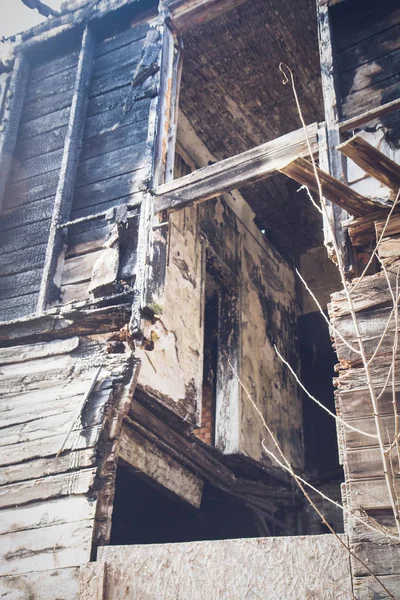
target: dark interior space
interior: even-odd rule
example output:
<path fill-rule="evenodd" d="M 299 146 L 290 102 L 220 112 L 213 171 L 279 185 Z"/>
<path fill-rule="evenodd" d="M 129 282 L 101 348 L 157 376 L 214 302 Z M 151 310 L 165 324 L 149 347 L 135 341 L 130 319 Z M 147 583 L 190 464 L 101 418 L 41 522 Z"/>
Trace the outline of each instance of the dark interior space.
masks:
<path fill-rule="evenodd" d="M 120 463 L 117 472 L 111 536 L 110 544 L 115 545 L 164 543 L 256 537 L 260 535 L 255 516 L 252 511 L 241 502 L 214 488 L 206 483 L 204 487 L 202 502 L 200 510 L 196 510 L 155 487 L 147 480 L 142 479 L 129 468 Z"/>
<path fill-rule="evenodd" d="M 322 316 L 319 312 L 312 312 L 298 318 L 298 333 L 301 368 L 301 379 L 308 391 L 328 408 L 331 412 L 335 413 L 334 394 L 332 380 L 335 375 L 334 366 L 337 361 L 331 342 L 327 325 Z M 304 434 L 306 458 L 306 471 L 309 476 L 332 478 L 340 477 L 342 470 L 339 464 L 336 425 L 335 420 L 303 393 L 303 408 Z"/>
<path fill-rule="evenodd" d="M 209 273 L 206 273 L 205 286 L 204 330 L 203 382 L 202 412 L 201 423 L 201 427 L 197 433 L 202 440 L 212 445 L 215 445 L 215 419 L 216 397 L 218 358 L 218 321 L 219 299 L 218 288 L 214 280 Z"/>

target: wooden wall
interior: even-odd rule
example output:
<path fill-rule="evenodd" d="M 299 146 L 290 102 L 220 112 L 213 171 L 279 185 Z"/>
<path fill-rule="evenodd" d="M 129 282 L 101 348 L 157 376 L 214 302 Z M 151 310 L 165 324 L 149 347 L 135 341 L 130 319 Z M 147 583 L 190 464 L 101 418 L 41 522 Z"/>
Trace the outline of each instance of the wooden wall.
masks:
<path fill-rule="evenodd" d="M 341 103 L 341 116 L 344 120 L 398 98 L 400 90 L 400 8 L 396 2 L 385 0 L 378 2 L 374 0 L 349 0 L 338 4 L 330 9 L 333 35 L 336 79 Z"/>
<path fill-rule="evenodd" d="M 77 66 L 78 52 L 72 51 L 63 56 L 50 59 L 32 69 L 28 84 L 10 176 L 6 190 L 0 222 L 0 320 L 9 320 L 34 312 L 40 286 L 55 195 L 57 188 Z"/>
<path fill-rule="evenodd" d="M 1 434 L 0 453 L 0 594 L 8 598 L 53 598 L 73 600 L 76 586 L 76 567 L 89 561 L 97 543 L 108 543 L 117 455 L 116 442 L 123 416 L 128 410 L 136 375 L 136 364 L 129 351 L 124 354 L 109 354 L 110 349 L 100 336 L 75 337 L 65 339 L 0 349 L 0 365 L 2 381 L 0 396 Z M 44 572 L 41 583 L 39 572 Z"/>

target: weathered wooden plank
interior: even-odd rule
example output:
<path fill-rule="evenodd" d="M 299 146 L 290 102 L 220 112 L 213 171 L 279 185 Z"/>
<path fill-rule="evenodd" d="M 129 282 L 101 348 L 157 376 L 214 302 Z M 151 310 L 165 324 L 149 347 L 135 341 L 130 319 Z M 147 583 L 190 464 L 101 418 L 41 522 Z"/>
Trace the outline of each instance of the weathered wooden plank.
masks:
<path fill-rule="evenodd" d="M 338 150 L 351 159 L 367 173 L 397 193 L 400 188 L 400 166 L 388 157 L 384 155 L 381 151 L 370 144 L 359 134 L 337 146 Z"/>
<path fill-rule="evenodd" d="M 332 17 L 335 30 L 335 45 L 337 53 L 344 51 L 350 46 L 354 46 L 368 40 L 373 36 L 388 29 L 392 26 L 400 23 L 400 9 L 396 6 L 391 6 L 392 10 L 382 10 L 382 5 L 371 2 L 360 11 L 357 4 L 344 6 L 342 10 L 336 11 L 332 13 Z M 346 27 L 340 27 L 340 20 L 346 14 Z"/>
<path fill-rule="evenodd" d="M 20 207 L 13 210 L 8 210 L 3 212 L 0 218 L 0 232 L 1 232 L 19 227 L 45 219 L 49 219 L 51 217 L 54 201 L 53 196 L 39 201 L 31 203 L 24 208 L 22 211 Z M 16 269 L 20 265 L 14 265 Z M 1 271 L 2 274 L 7 274 Z"/>
<path fill-rule="evenodd" d="M 340 74 L 351 71 L 364 64 L 373 62 L 377 59 L 380 59 L 387 54 L 394 51 L 400 47 L 400 24 L 393 23 L 389 28 L 379 32 L 372 36 L 360 41 L 360 43 L 351 46 L 338 53 L 336 57 L 336 68 Z"/>
<path fill-rule="evenodd" d="M 363 196 L 332 176 L 317 168 L 318 175 L 321 183 L 324 197 L 336 205 L 339 206 L 354 216 L 360 216 L 384 207 L 384 205 Z M 278 170 L 301 184 L 306 186 L 311 190 L 318 193 L 318 187 L 313 167 L 310 162 L 302 158 L 297 158 L 292 161 Z"/>
<path fill-rule="evenodd" d="M 81 521 L 94 518 L 96 505 L 84 495 L 74 495 L 38 503 L 31 504 L 26 506 L 6 509 L 0 511 L 0 535 L 8 534 L 19 531 L 25 531 L 35 529 L 40 529 L 51 526 Z"/>
<path fill-rule="evenodd" d="M 26 180 L 14 184 L 10 184 L 7 189 L 5 198 L 4 207 L 8 209 L 19 206 L 45 198 L 55 193 L 59 177 L 59 170 L 57 170 Z"/>
<path fill-rule="evenodd" d="M 143 45 L 143 38 L 131 42 L 113 50 L 109 50 L 108 52 L 96 57 L 93 64 L 93 80 L 111 72 L 129 65 L 132 67 L 138 63 Z"/>
<path fill-rule="evenodd" d="M 68 122 L 70 111 L 70 106 L 39 117 L 21 124 L 19 131 L 19 141 L 23 141 L 38 135 L 50 132 L 55 129 L 65 126 Z"/>
<path fill-rule="evenodd" d="M 47 60 L 32 68 L 32 71 L 30 77 L 30 82 L 32 83 L 36 81 L 50 77 L 58 73 L 63 72 L 69 68 L 76 67 L 78 63 L 79 50 L 77 49 Z"/>
<path fill-rule="evenodd" d="M 48 97 L 59 94 L 61 92 L 67 93 L 73 88 L 77 69 L 76 66 L 72 66 L 46 78 L 31 82 L 27 89 L 26 102 L 29 103 Z"/>
<path fill-rule="evenodd" d="M 101 204 L 107 202 L 132 195 L 140 191 L 145 191 L 146 187 L 146 169 L 138 169 L 127 172 L 122 175 L 98 181 L 88 185 L 76 188 L 74 198 L 73 211 L 88 207 L 97 206 L 97 203 Z M 75 215 L 74 211 L 72 214 Z"/>
<path fill-rule="evenodd" d="M 379 583 L 371 576 L 365 576 L 361 577 L 353 577 L 353 588 L 355 595 L 356 593 L 357 600 L 371 600 L 371 598 L 384 598 L 384 591 Z M 382 575 L 378 578 L 395 598 L 400 594 L 400 578 L 399 573 L 395 575 Z"/>
<path fill-rule="evenodd" d="M 95 481 L 96 468 L 86 468 L 79 471 L 63 473 L 26 481 L 0 486 L 0 508 L 3 508 L 26 504 L 35 501 L 44 501 L 53 498 L 83 494 L 86 494 Z"/>
<path fill-rule="evenodd" d="M 370 249 L 374 243 L 375 237 L 375 221 L 384 218 L 386 221 L 387 211 L 380 210 L 358 218 L 347 221 L 344 225 L 348 232 L 353 247 L 359 247 L 368 246 Z"/>
<path fill-rule="evenodd" d="M 63 152 L 63 150 L 59 149 L 27 160 L 22 162 L 15 162 L 10 175 L 11 180 L 14 184 L 22 180 L 31 178 L 52 171 L 60 169 Z"/>
<path fill-rule="evenodd" d="M 15 273 L 19 273 L 33 269 L 42 267 L 44 260 L 46 245 L 44 244 L 40 244 L 31 248 L 26 248 L 0 255 L 0 272 L 4 275 L 10 275 Z"/>
<path fill-rule="evenodd" d="M 91 541 L 93 528 L 93 520 L 89 519 L 78 523 L 69 523 L 43 528 L 41 536 L 36 530 L 29 530 L 1 536 L 0 547 L 0 575 L 9 575 L 34 571 L 41 571 L 79 565 L 90 560 Z"/>
<path fill-rule="evenodd" d="M 340 130 L 342 133 L 354 130 L 376 119 L 396 111 L 400 108 L 400 98 L 386 103 L 366 111 L 351 118 L 340 122 L 339 125 Z"/>
<path fill-rule="evenodd" d="M 119 125 L 124 126 L 133 125 L 147 120 L 150 108 L 150 100 L 147 98 L 137 101 L 130 112 L 124 113 L 123 106 L 118 106 L 109 110 L 105 110 L 86 119 L 83 139 L 86 140 L 89 138 L 103 134 L 109 131 L 115 131 Z"/>
<path fill-rule="evenodd" d="M 71 104 L 73 92 L 72 86 L 70 89 L 62 91 L 58 93 L 28 102 L 25 103 L 21 118 L 21 123 L 25 123 L 44 116 L 67 107 Z"/>
<path fill-rule="evenodd" d="M 353 481 L 348 483 L 351 500 L 351 508 L 355 510 L 358 509 L 371 510 L 390 509 L 390 502 L 384 478 L 383 477 L 378 479 L 373 479 L 365 481 Z M 397 479 L 397 485 L 399 484 L 399 480 Z"/>
<path fill-rule="evenodd" d="M 88 89 L 92 67 L 94 48 L 95 44 L 93 34 L 87 24 L 83 34 L 75 80 L 73 98 L 70 111 L 66 141 L 63 151 L 62 163 L 55 198 L 53 215 L 50 226 L 48 243 L 39 294 L 37 310 L 39 314 L 44 311 L 49 303 L 58 299 L 59 290 L 54 283 L 54 278 L 59 258 L 64 252 L 66 232 L 58 229 L 59 224 L 66 221 L 70 215 L 77 172 L 84 125 L 84 118 L 86 109 Z"/>
<path fill-rule="evenodd" d="M 38 479 L 53 475 L 58 475 L 72 471 L 77 471 L 95 466 L 96 456 L 96 450 L 93 446 L 92 448 L 68 452 L 62 455 L 57 458 L 53 457 L 33 460 L 0 468 L 0 485 L 9 485 L 20 482 Z M 0 511 L 0 520 L 3 513 Z"/>
<path fill-rule="evenodd" d="M 61 149 L 64 144 L 67 128 L 67 124 L 54 130 L 40 134 L 32 138 L 17 143 L 14 154 L 14 160 L 24 161 L 46 153 Z"/>
<path fill-rule="evenodd" d="M 363 311 L 373 308 L 383 307 L 392 303 L 392 300 L 384 273 L 381 272 L 364 278 L 352 293 L 352 301 L 354 309 L 357 313 Z M 337 319 L 349 314 L 349 309 L 346 295 L 344 291 L 339 291 L 332 294 L 332 301 L 330 305 L 330 315 Z M 395 288 L 395 276 L 389 273 L 389 279 L 394 290 Z M 355 279 L 353 284 L 357 284 L 358 279 Z"/>
<path fill-rule="evenodd" d="M 15 320 L 27 315 L 33 314 L 35 310 L 38 295 L 37 292 L 32 294 L 27 294 L 18 298 L 14 298 L 11 300 L 0 301 L 0 321 L 6 321 Z"/>
<path fill-rule="evenodd" d="M 346 419 L 368 417 L 372 416 L 371 402 L 368 390 L 365 383 L 364 388 L 347 392 L 343 391 L 339 393 L 339 397 L 341 416 Z M 388 387 L 379 400 L 379 410 L 380 414 L 393 414 L 392 397 L 391 385 L 389 383 Z M 396 391 L 396 401 L 399 407 L 400 405 L 400 391 Z"/>
<path fill-rule="evenodd" d="M 142 146 L 146 143 L 148 124 L 147 118 L 144 120 L 135 124 L 135 127 L 128 125 L 121 126 L 114 130 L 108 131 L 102 134 L 90 138 L 84 141 L 82 145 L 81 158 L 82 162 L 88 159 L 108 153 L 124 147 L 133 145 Z"/>
<path fill-rule="evenodd" d="M 102 161 L 95 157 L 80 163 L 77 175 L 77 187 L 81 187 L 100 180 L 121 175 L 125 173 L 144 168 L 147 158 L 144 154 L 144 144 L 127 146 L 104 155 Z"/>
<path fill-rule="evenodd" d="M 340 75 L 340 84 L 342 89 L 352 94 L 370 88 L 374 89 L 379 83 L 385 84 L 386 80 L 398 74 L 400 65 L 400 48 L 381 57 L 377 58 L 372 62 L 368 62 L 357 67 L 356 69 L 345 72 Z"/>
<path fill-rule="evenodd" d="M 292 156 L 308 156 L 308 149 L 304 133 L 301 129 L 233 157 L 203 168 L 183 177 L 160 186 L 156 191 L 155 208 L 156 212 L 168 209 L 179 209 L 191 202 L 201 200 L 203 201 L 217 196 L 224 192 L 255 181 L 268 177 L 287 164 Z M 318 152 L 317 136 L 318 126 L 316 122 L 308 127 L 307 132 L 313 152 Z"/>
<path fill-rule="evenodd" d="M 0 300 L 6 300 L 4 299 L 20 297 L 22 289 L 26 294 L 30 294 L 39 291 L 42 269 L 37 269 L 18 274 L 8 275 L 0 277 Z"/>
<path fill-rule="evenodd" d="M 95 59 L 96 60 L 101 56 L 116 49 L 146 37 L 150 24 L 146 19 L 145 21 L 133 23 L 125 30 L 103 40 L 96 44 Z"/>
<path fill-rule="evenodd" d="M 64 413 L 69 413 L 73 408 L 78 409 L 84 398 L 84 394 L 81 394 L 62 399 L 57 398 L 57 402 L 50 403 L 48 402 L 40 403 L 40 411 L 35 403 L 29 400 L 25 406 L 19 406 L 10 410 L 1 411 L 0 418 L 1 429 L 4 429 L 4 434 L 7 435 L 9 426 L 21 426 L 26 425 L 26 427 L 32 429 L 35 423 L 49 417 L 58 417 Z M 23 440 L 17 439 L 18 442 Z M 36 407 L 37 412 L 34 411 Z"/>
<path fill-rule="evenodd" d="M 343 99 L 342 108 L 342 119 L 350 122 L 354 121 L 353 117 L 356 117 L 362 113 L 372 111 L 381 105 L 386 104 L 386 98 L 397 98 L 400 88 L 400 73 L 386 80 L 376 83 L 373 87 L 369 87 L 348 95 Z"/>
<path fill-rule="evenodd" d="M 72 567 L 47 571 L 25 573 L 14 576 L 4 576 L 0 577 L 0 591 L 1 597 L 7 600 L 25 600 L 28 598 L 32 599 L 53 600 L 76 600 L 79 596 L 79 567 Z"/>
<path fill-rule="evenodd" d="M 61 286 L 61 297 L 60 304 L 68 304 L 72 302 L 76 302 L 89 299 L 90 298 L 89 289 L 89 279 L 84 282 L 70 284 Z"/>
<path fill-rule="evenodd" d="M 365 436 L 357 432 L 345 427 L 344 430 L 344 434 L 347 448 L 367 448 L 378 447 L 378 439 Z M 385 443 L 390 435 L 390 440 L 394 439 L 395 424 L 394 417 L 394 413 L 385 415 L 380 417 L 382 435 L 384 434 Z M 376 434 L 376 427 L 374 418 L 371 416 L 369 419 L 367 417 L 351 420 L 351 425 L 361 431 L 370 434 Z M 371 399 L 368 403 L 372 406 Z"/>
<path fill-rule="evenodd" d="M 42 244 L 47 241 L 47 239 L 49 228 L 49 220 L 47 219 L 2 232 L 0 246 L 0 254 L 2 254 L 31 247 Z"/>
<path fill-rule="evenodd" d="M 88 254 L 81 255 L 66 259 L 62 275 L 62 286 L 84 282 L 90 280 L 92 273 L 93 267 L 96 261 L 102 253 L 102 249 Z"/>
<path fill-rule="evenodd" d="M 346 453 L 346 466 L 348 474 L 348 481 L 360 479 L 364 480 L 372 478 L 378 478 L 383 476 L 384 470 L 380 453 L 378 448 L 365 448 L 361 449 L 348 449 Z M 393 453 L 393 461 L 396 460 Z"/>
<path fill-rule="evenodd" d="M 24 362 L 34 359 L 69 353 L 76 349 L 79 344 L 79 338 L 75 336 L 66 340 L 57 340 L 44 343 L 40 343 L 25 345 L 15 346 L 11 348 L 0 348 L 0 365 Z"/>
<path fill-rule="evenodd" d="M 196 508 L 200 508 L 202 495 L 203 482 L 190 471 L 185 468 L 174 459 L 162 451 L 148 440 L 126 424 L 123 424 L 119 445 L 119 457 L 141 474 L 155 481 L 165 489 Z"/>
<path fill-rule="evenodd" d="M 112 208 L 124 205 L 131 207 L 139 207 L 145 196 L 145 194 L 141 192 L 135 194 L 114 199 L 101 203 L 96 204 L 96 210 L 107 211 Z M 71 215 L 71 218 L 75 219 L 91 215 L 93 213 L 93 209 L 92 205 L 87 207 L 78 209 L 73 211 Z"/>

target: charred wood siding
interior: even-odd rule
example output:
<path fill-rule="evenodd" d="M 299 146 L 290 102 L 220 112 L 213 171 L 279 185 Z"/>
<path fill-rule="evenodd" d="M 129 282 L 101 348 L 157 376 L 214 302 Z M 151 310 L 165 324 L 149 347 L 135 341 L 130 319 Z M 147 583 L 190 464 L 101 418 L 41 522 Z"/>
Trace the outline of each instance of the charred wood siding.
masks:
<path fill-rule="evenodd" d="M 34 312 L 38 296 L 43 268 L 50 223 L 59 176 L 77 65 L 77 52 L 72 52 L 61 58 L 57 57 L 39 65 L 31 70 L 26 93 L 11 170 L 4 198 L 2 216 L 0 220 L 0 314 L 2 320 L 9 320 Z"/>
<path fill-rule="evenodd" d="M 31 68 L 8 179 L 0 222 L 0 320 L 5 321 L 41 311 L 57 302 L 66 303 L 76 300 L 89 299 L 89 288 L 95 265 L 98 273 L 104 268 L 104 244 L 115 236 L 113 250 L 108 250 L 116 259 L 112 268 L 116 273 L 106 273 L 110 285 L 103 287 L 102 281 L 93 283 L 90 291 L 100 285 L 98 294 L 107 295 L 121 289 L 112 281 L 123 278 L 130 285 L 134 283 L 138 224 L 138 207 L 141 203 L 151 175 L 154 139 L 149 140 L 151 100 L 158 95 L 161 34 L 153 17 L 137 21 L 124 30 L 96 37 L 94 51 L 86 52 L 85 78 L 78 76 L 84 48 L 71 49 L 61 56 L 46 60 Z M 79 112 L 71 111 L 80 96 Z M 79 130 L 72 148 L 71 134 Z M 63 170 L 67 160 L 72 168 Z M 122 206 L 123 210 L 117 213 L 113 210 Z"/>
<path fill-rule="evenodd" d="M 400 7 L 390 0 L 384 0 L 378 3 L 373 0 L 352 0 L 339 4 L 331 9 L 331 16 L 335 50 L 336 74 L 341 100 L 341 118 L 347 119 L 397 99 L 400 92 Z"/>
<path fill-rule="evenodd" d="M 157 88 L 154 76 L 159 50 L 157 43 L 152 47 L 149 57 L 149 40 L 156 32 L 145 20 L 112 37 L 99 41 L 96 45 L 81 152 L 72 207 L 71 220 L 81 219 L 109 211 L 107 217 L 94 218 L 70 227 L 66 256 L 61 283 L 61 302 L 66 302 L 88 298 L 93 268 L 104 252 L 104 244 L 114 230 L 115 219 L 112 209 L 122 205 L 128 205 L 133 208 L 141 203 L 148 178 L 150 157 L 146 151 L 151 98 L 157 95 Z M 132 251 L 137 239 L 137 222 L 131 226 L 125 227 L 125 238 L 130 238 L 127 244 L 124 273 L 119 273 L 130 280 L 134 275 L 134 264 L 129 271 L 127 264 L 132 262 Z M 149 63 L 143 66 L 146 56 Z M 118 244 L 118 253 L 122 250 Z"/>

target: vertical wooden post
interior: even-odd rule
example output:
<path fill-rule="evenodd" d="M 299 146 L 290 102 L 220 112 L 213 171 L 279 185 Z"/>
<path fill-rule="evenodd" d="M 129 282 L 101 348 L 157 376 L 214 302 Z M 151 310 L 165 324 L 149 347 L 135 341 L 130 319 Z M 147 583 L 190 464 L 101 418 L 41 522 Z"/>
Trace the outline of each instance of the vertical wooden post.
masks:
<path fill-rule="evenodd" d="M 28 80 L 30 70 L 28 60 L 23 52 L 18 52 L 14 65 L 12 74 L 9 83 L 4 85 L 4 97 L 1 103 L 4 109 L 2 116 L 2 124 L 4 129 L 0 133 L 0 212 L 2 207 L 4 196 L 11 167 L 13 154 L 17 139 L 20 120 L 24 102 L 26 87 Z"/>
<path fill-rule="evenodd" d="M 68 126 L 65 141 L 59 181 L 56 193 L 54 207 L 50 229 L 37 307 L 37 314 L 40 315 L 46 308 L 47 304 L 58 296 L 59 290 L 54 281 L 58 261 L 61 260 L 67 234 L 67 228 L 60 229 L 58 226 L 69 218 L 71 210 L 85 120 L 86 107 L 93 60 L 94 44 L 94 37 L 87 24 L 83 34 L 76 75 Z"/>
<path fill-rule="evenodd" d="M 336 146 L 341 142 L 339 127 L 338 104 L 334 74 L 334 63 L 328 5 L 317 0 L 318 29 L 320 54 L 321 74 L 325 114 L 326 130 L 326 150 L 330 174 L 341 181 L 345 181 L 345 177 L 341 153 L 336 150 Z M 347 235 L 342 226 L 342 222 L 350 217 L 348 213 L 337 206 L 333 206 L 331 212 L 333 219 L 333 227 L 339 249 L 346 269 L 351 269 L 351 257 L 348 251 Z M 331 245 L 329 237 L 325 236 L 327 246 Z"/>
<path fill-rule="evenodd" d="M 173 178 L 173 168 L 175 153 L 176 126 L 180 78 L 181 60 L 180 46 L 175 36 L 166 24 L 164 11 L 161 7 L 160 14 L 160 29 L 162 33 L 162 50 L 160 54 L 160 68 L 159 75 L 160 95 L 151 102 L 148 139 L 147 143 L 149 154 L 149 186 L 153 188 Z M 154 228 L 155 223 L 153 198 L 150 192 L 142 203 L 139 227 L 137 279 L 135 284 L 136 296 L 133 306 L 130 327 L 133 334 L 139 333 L 141 308 L 148 307 L 156 312 L 162 308 L 167 254 L 168 226 Z"/>

